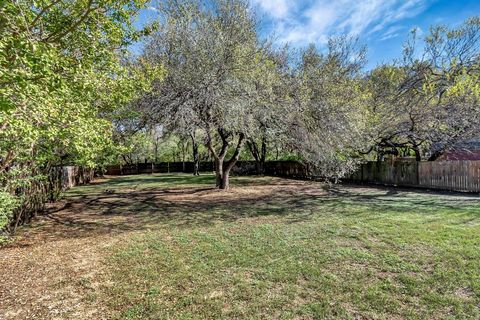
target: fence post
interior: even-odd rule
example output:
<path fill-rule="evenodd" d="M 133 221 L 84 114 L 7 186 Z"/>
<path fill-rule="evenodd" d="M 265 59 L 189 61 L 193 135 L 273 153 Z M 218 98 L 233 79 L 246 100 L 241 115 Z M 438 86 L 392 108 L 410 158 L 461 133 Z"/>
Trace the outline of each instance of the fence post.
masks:
<path fill-rule="evenodd" d="M 419 186 L 420 184 L 420 174 L 419 172 L 420 162 L 418 161 L 415 162 L 416 170 L 416 185 Z"/>

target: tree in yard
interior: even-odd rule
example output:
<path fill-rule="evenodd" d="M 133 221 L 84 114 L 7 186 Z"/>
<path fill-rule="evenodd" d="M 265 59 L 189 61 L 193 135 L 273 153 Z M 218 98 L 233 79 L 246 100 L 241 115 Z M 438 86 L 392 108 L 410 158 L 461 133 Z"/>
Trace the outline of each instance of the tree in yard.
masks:
<path fill-rule="evenodd" d="M 404 155 L 409 155 L 411 150 L 419 157 L 417 137 L 416 128 L 416 122 L 423 120 L 423 114 L 419 112 L 420 108 L 415 105 L 406 103 L 405 99 L 409 96 L 403 96 L 399 94 L 400 87 L 406 79 L 407 74 L 406 69 L 398 66 L 390 65 L 384 65 L 376 68 L 369 73 L 365 80 L 364 87 L 366 105 L 362 110 L 367 118 L 367 123 L 365 133 L 366 138 L 365 145 L 360 148 L 359 153 L 363 155 L 368 155 L 375 151 L 378 161 L 381 161 L 385 155 L 389 154 L 398 155 L 402 150 Z"/>
<path fill-rule="evenodd" d="M 406 47 L 405 58 L 408 68 L 409 76 L 407 80 L 402 86 L 402 94 L 410 93 L 413 98 L 411 104 L 416 103 L 424 108 L 424 123 L 419 124 L 421 141 L 423 140 L 422 147 L 426 149 L 430 155 L 430 160 L 434 160 L 446 150 L 457 144 L 479 136 L 480 130 L 479 122 L 480 118 L 480 89 L 479 85 L 480 73 L 480 16 L 469 19 L 456 28 L 451 29 L 444 26 L 431 27 L 430 34 L 425 37 L 425 48 L 421 58 L 416 57 L 414 42 Z"/>
<path fill-rule="evenodd" d="M 200 175 L 200 169 L 199 165 L 200 163 L 199 144 L 196 137 L 196 133 L 194 132 L 190 133 L 190 134 L 192 146 L 193 164 L 193 175 Z"/>
<path fill-rule="evenodd" d="M 159 7 L 164 23 L 152 37 L 147 46 L 145 57 L 150 62 L 165 66 L 167 73 L 165 81 L 157 84 L 151 98 L 151 118 L 169 121 L 180 130 L 191 133 L 192 139 L 196 139 L 197 132 L 201 132 L 204 144 L 210 152 L 215 162 L 217 188 L 228 189 L 230 172 L 237 161 L 247 139 L 255 124 L 254 118 L 255 104 L 251 98 L 254 91 L 254 74 L 260 64 L 264 63 L 266 56 L 257 37 L 255 20 L 249 8 L 248 0 L 186 1 L 167 1 Z"/>
<path fill-rule="evenodd" d="M 289 118 L 285 116 L 289 111 L 289 106 L 291 102 L 289 91 L 289 82 L 291 73 L 291 69 L 288 64 L 290 56 L 289 48 L 285 47 L 280 50 L 268 49 L 265 61 L 258 64 L 256 69 L 253 74 L 253 81 L 254 89 L 251 94 L 250 98 L 255 108 L 253 112 L 254 125 L 253 125 L 247 140 L 247 145 L 250 152 L 255 161 L 257 174 L 262 176 L 265 172 L 265 163 L 267 156 L 267 151 L 269 142 L 276 142 L 277 145 L 281 145 L 288 134 L 285 130 L 289 125 L 284 121 Z"/>
<path fill-rule="evenodd" d="M 402 65 L 387 65 L 377 68 L 371 72 L 367 80 L 368 104 L 368 113 L 370 117 L 370 125 L 367 129 L 370 137 L 366 153 L 374 151 L 380 154 L 397 152 L 402 149 L 406 155 L 411 150 L 417 160 L 421 160 L 425 155 L 429 155 L 429 160 L 434 160 L 449 148 L 480 135 L 480 108 L 479 99 L 480 91 L 478 86 L 480 74 L 480 18 L 472 18 L 453 30 L 443 26 L 433 27 L 425 38 L 422 52 L 417 53 L 416 34 L 413 30 L 411 40 L 405 44 L 404 60 Z"/>
<path fill-rule="evenodd" d="M 290 125 L 288 129 L 289 134 L 288 144 L 300 153 L 305 160 L 313 165 L 318 174 L 326 178 L 338 179 L 354 169 L 358 160 L 354 157 L 356 146 L 362 145 L 363 141 L 364 118 L 359 112 L 363 102 L 362 97 L 361 84 L 363 76 L 361 71 L 365 61 L 365 47 L 359 45 L 356 39 L 344 37 L 330 39 L 326 53 L 319 53 L 315 47 L 311 46 L 303 52 L 295 73 L 296 84 L 292 86 L 292 116 L 289 120 Z"/>

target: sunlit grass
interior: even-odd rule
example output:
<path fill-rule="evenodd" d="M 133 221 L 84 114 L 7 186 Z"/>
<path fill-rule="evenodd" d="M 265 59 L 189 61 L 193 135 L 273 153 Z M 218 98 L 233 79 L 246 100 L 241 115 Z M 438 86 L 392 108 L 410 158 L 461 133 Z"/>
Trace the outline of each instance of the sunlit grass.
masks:
<path fill-rule="evenodd" d="M 215 178 L 214 174 L 204 173 L 198 176 L 194 176 L 190 174 L 162 174 L 140 175 L 119 176 L 108 180 L 104 183 L 88 185 L 70 189 L 64 194 L 69 195 L 77 195 L 100 192 L 107 190 L 119 191 L 129 189 L 169 188 L 178 187 L 215 187 Z M 232 187 L 249 185 L 262 184 L 268 183 L 273 178 L 267 177 L 259 177 L 252 181 L 251 177 L 238 177 L 232 176 L 231 180 Z"/>
<path fill-rule="evenodd" d="M 271 318 L 345 318 L 478 319 L 480 315 L 480 200 L 475 196 L 350 188 L 331 188 L 325 196 L 301 196 L 294 198 L 278 195 L 267 201 L 216 203 L 194 207 L 177 206 L 167 209 L 176 211 L 170 218 L 156 221 L 158 227 L 138 233 L 117 247 L 107 260 L 109 286 L 105 286 L 103 296 L 114 317 L 121 319 L 203 319 L 236 318 L 258 319 Z M 161 188 L 199 186 L 211 186 L 213 176 L 194 177 L 172 175 L 161 177 L 150 176 L 124 177 L 109 181 L 108 188 L 129 188 L 137 182 L 139 188 Z M 246 185 L 250 182 L 268 184 L 272 178 L 237 178 L 233 184 Z M 140 204 L 134 208 L 151 214 L 160 209 Z M 178 223 L 184 219 L 183 214 L 189 216 L 189 224 Z M 100 185 L 89 191 L 102 190 L 107 185 Z M 194 223 L 196 216 L 201 223 Z"/>

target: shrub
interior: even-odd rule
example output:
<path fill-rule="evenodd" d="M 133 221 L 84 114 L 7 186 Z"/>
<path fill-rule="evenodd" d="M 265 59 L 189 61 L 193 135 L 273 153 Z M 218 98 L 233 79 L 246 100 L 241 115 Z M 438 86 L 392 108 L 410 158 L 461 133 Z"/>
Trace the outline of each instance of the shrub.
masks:
<path fill-rule="evenodd" d="M 19 199 L 13 195 L 9 193 L 4 191 L 0 191 L 0 230 L 1 230 L 5 229 L 11 218 L 15 209 L 19 207 L 20 203 Z"/>

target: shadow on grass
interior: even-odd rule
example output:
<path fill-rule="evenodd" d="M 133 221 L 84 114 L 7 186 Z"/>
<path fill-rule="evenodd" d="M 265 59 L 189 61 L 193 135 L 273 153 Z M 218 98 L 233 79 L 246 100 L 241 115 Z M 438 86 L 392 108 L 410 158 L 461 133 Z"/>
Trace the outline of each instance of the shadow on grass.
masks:
<path fill-rule="evenodd" d="M 436 191 L 421 189 L 394 187 L 374 186 L 370 185 L 366 186 L 350 184 L 344 184 L 328 188 L 330 195 L 335 199 L 340 199 L 344 201 L 373 206 L 378 208 L 397 209 L 402 212 L 404 207 L 409 211 L 414 211 L 420 209 L 435 209 L 439 211 L 450 210 L 466 210 L 474 212 L 477 215 L 479 211 L 475 210 L 480 203 L 480 198 L 477 194 L 442 191 Z"/>
<path fill-rule="evenodd" d="M 285 223 L 296 223 L 323 216 L 345 218 L 379 219 L 404 214 L 413 214 L 431 215 L 433 219 L 444 219 L 450 214 L 461 215 L 465 221 L 478 221 L 480 217 L 480 201 L 478 197 L 458 194 L 450 195 L 389 188 L 378 188 L 355 186 L 336 186 L 330 187 L 317 183 L 266 177 L 235 177 L 232 182 L 234 189 L 230 193 L 213 189 L 214 179 L 212 175 L 195 176 L 179 175 L 142 175 L 113 178 L 105 182 L 74 189 L 70 192 L 63 207 L 52 210 L 46 213 L 43 223 L 37 224 L 29 228 L 29 234 L 48 240 L 94 236 L 165 227 L 185 227 L 208 226 L 220 222 L 231 222 L 245 218 L 259 218 L 267 216 L 283 217 Z"/>

